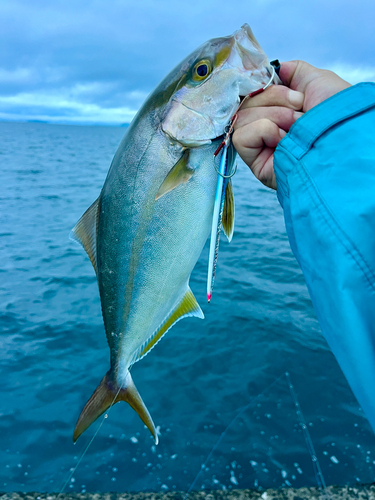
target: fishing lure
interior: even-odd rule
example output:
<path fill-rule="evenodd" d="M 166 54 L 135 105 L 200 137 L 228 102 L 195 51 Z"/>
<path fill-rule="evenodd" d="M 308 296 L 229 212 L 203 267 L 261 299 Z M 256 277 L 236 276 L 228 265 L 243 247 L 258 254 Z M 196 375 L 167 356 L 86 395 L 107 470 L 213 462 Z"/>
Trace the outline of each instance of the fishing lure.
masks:
<path fill-rule="evenodd" d="M 207 301 L 211 301 L 214 282 L 217 262 L 222 224 L 225 195 L 229 179 L 236 173 L 235 158 L 236 154 L 233 147 L 231 139 L 235 124 L 238 118 L 238 112 L 246 100 L 259 94 L 268 88 L 271 84 L 275 83 L 275 77 L 279 81 L 277 76 L 280 69 L 280 65 L 278 60 L 271 61 L 271 77 L 267 84 L 263 87 L 245 96 L 239 105 L 235 113 L 232 117 L 226 129 L 223 140 L 214 153 L 214 162 L 221 150 L 222 152 L 219 168 L 216 168 L 216 164 L 214 163 L 218 177 L 213 210 L 208 267 L 207 290 Z"/>

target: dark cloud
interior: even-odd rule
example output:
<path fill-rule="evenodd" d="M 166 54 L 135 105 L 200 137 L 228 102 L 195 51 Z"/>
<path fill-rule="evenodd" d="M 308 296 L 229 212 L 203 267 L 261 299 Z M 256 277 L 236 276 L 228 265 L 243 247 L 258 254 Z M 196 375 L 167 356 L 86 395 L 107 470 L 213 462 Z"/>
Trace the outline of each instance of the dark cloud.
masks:
<path fill-rule="evenodd" d="M 1 0 L 0 15 L 2 20 L 0 66 L 0 89 L 2 117 L 8 113 L 5 98 L 20 97 L 17 102 L 21 103 L 23 94 L 47 95 L 47 101 L 56 104 L 60 95 L 62 100 L 82 103 L 82 114 L 89 103 L 106 109 L 121 108 L 137 109 L 145 96 L 182 58 L 207 39 L 229 34 L 245 22 L 249 23 L 265 51 L 271 56 L 283 59 L 302 58 L 320 66 L 331 66 L 336 63 L 342 63 L 355 68 L 375 66 L 373 27 L 375 8 L 373 0 L 355 2 L 344 0 L 312 0 L 308 2 L 290 0 L 226 1 L 201 0 L 197 5 L 187 1 L 141 1 L 137 3 L 126 0 L 98 1 L 67 0 L 51 2 L 44 0 L 15 0 L 9 1 Z M 24 110 L 21 104 L 12 104 L 12 116 L 22 115 L 27 107 L 27 116 L 33 114 L 32 105 L 25 102 Z M 67 109 L 55 107 L 55 116 L 76 115 L 79 105 Z M 36 105 L 34 110 L 37 115 L 41 110 Z M 47 115 L 54 114 L 50 108 Z"/>

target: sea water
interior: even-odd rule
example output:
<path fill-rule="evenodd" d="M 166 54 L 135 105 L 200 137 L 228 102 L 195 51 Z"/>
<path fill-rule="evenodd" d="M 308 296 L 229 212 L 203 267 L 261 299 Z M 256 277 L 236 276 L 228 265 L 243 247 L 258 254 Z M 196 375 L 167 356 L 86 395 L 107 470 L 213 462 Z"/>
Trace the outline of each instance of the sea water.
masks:
<path fill-rule="evenodd" d="M 206 319 L 187 318 L 175 325 L 149 355 L 133 367 L 132 376 L 159 430 L 160 444 L 155 446 L 149 432 L 129 405 L 121 403 L 113 407 L 78 468 L 71 473 L 101 421 L 96 422 L 73 446 L 72 435 L 79 413 L 109 367 L 109 351 L 104 332 L 95 273 L 84 250 L 68 238 L 70 230 L 99 193 L 112 158 L 125 131 L 120 127 L 85 127 L 27 123 L 0 123 L 1 282 L 0 441 L 0 491 L 59 491 L 67 480 L 66 491 L 119 491 L 254 488 L 318 485 L 309 438 L 326 484 L 372 482 L 375 478 L 375 437 L 321 333 L 301 273 L 289 247 L 280 206 L 275 193 L 260 185 L 241 161 L 233 181 L 236 205 L 235 233 L 230 244 L 222 237 L 212 303 L 206 303 L 207 244 L 191 277 L 191 287 L 204 312 Z M 287 371 L 305 423 L 301 422 L 285 372 Z"/>

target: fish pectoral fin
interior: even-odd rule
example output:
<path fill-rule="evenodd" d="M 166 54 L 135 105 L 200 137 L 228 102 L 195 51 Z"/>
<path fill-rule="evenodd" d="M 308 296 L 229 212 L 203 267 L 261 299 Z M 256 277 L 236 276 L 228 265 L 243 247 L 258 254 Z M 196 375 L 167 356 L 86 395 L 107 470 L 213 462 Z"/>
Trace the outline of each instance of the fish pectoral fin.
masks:
<path fill-rule="evenodd" d="M 190 150 L 187 148 L 181 158 L 174 166 L 169 172 L 160 187 L 154 199 L 157 200 L 167 193 L 171 191 L 182 183 L 186 183 L 192 176 L 195 170 L 188 168 L 188 163 Z"/>
<path fill-rule="evenodd" d="M 111 372 L 108 372 L 103 379 L 83 409 L 80 415 L 75 428 L 73 436 L 74 443 L 86 429 L 100 416 L 113 405 L 121 401 L 125 401 L 137 412 L 141 419 L 148 428 L 155 439 L 155 444 L 158 444 L 158 438 L 154 423 L 128 371 L 127 376 L 127 383 L 126 387 L 119 387 L 111 376 Z"/>
<path fill-rule="evenodd" d="M 222 218 L 222 224 L 223 230 L 228 239 L 229 243 L 232 239 L 234 230 L 235 210 L 235 206 L 233 190 L 231 179 L 229 180 L 226 187 L 224 204 Z"/>
<path fill-rule="evenodd" d="M 204 315 L 199 305 L 190 288 L 189 287 L 181 300 L 178 304 L 168 315 L 162 324 L 134 354 L 132 364 L 138 361 L 148 354 L 153 347 L 159 342 L 164 335 L 176 322 L 185 317 L 196 317 L 204 319 Z"/>
<path fill-rule="evenodd" d="M 72 230 L 69 238 L 81 244 L 87 253 L 94 268 L 97 275 L 97 253 L 96 249 L 97 233 L 99 217 L 100 201 L 100 196 L 86 211 Z"/>

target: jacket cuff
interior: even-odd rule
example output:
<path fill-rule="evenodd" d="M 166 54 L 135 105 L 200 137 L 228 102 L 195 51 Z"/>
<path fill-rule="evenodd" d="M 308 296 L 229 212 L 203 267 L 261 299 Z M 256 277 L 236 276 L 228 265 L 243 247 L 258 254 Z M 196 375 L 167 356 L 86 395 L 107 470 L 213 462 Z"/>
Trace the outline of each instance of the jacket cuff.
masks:
<path fill-rule="evenodd" d="M 289 197 L 288 175 L 303 157 L 313 146 L 316 140 L 331 128 L 344 121 L 352 118 L 370 108 L 375 107 L 375 83 L 366 82 L 352 86 L 334 95 L 313 108 L 299 118 L 291 128 L 288 134 L 281 140 L 276 149 L 274 157 L 274 167 L 276 178 L 278 199 L 283 207 L 285 197 Z"/>

